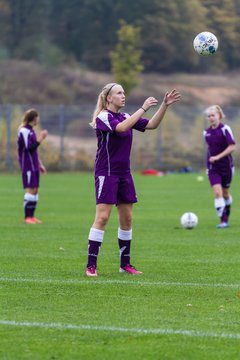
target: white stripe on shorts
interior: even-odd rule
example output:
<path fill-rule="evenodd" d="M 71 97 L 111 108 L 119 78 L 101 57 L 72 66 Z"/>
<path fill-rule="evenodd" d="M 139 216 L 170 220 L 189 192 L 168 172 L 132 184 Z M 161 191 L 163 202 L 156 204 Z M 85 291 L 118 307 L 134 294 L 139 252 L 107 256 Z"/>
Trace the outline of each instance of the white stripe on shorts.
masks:
<path fill-rule="evenodd" d="M 31 177 L 31 171 L 27 171 L 27 179 L 28 185 L 30 183 Z"/>
<path fill-rule="evenodd" d="M 105 176 L 98 176 L 99 182 L 98 195 L 98 199 L 101 195 L 102 191 L 105 178 Z"/>

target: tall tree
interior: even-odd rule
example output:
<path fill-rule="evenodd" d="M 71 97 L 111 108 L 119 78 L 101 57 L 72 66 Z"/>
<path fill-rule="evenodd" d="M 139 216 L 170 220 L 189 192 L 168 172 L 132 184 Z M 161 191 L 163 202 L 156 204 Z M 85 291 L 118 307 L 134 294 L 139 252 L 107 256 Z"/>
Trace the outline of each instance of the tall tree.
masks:
<path fill-rule="evenodd" d="M 121 21 L 121 25 L 118 31 L 118 42 L 114 51 L 111 51 L 110 54 L 112 69 L 112 73 L 114 77 L 115 81 L 121 84 L 125 90 L 126 94 L 129 94 L 132 89 L 139 83 L 138 75 L 140 74 L 143 69 L 143 65 L 141 63 L 141 51 L 139 48 L 140 39 L 139 35 L 140 29 L 131 25 L 127 25 L 125 21 Z"/>
<path fill-rule="evenodd" d="M 140 22 L 142 30 L 142 37 L 144 54 L 143 59 L 147 71 L 163 71 L 168 72 L 179 71 L 180 67 L 184 71 L 193 69 L 199 62 L 199 58 L 195 56 L 192 44 L 195 36 L 201 29 L 205 27 L 206 22 L 205 17 L 205 10 L 199 0 L 193 0 L 190 5 L 189 0 L 178 0 L 166 1 L 152 0 L 152 13 L 145 13 L 144 17 Z"/>
<path fill-rule="evenodd" d="M 239 68 L 240 58 L 239 50 L 240 44 L 239 21 L 239 11 L 240 13 L 239 4 L 237 2 L 230 0 L 203 0 L 204 4 L 207 10 L 207 17 L 209 29 L 210 29 L 215 33 L 218 38 L 219 42 L 219 51 L 222 55 L 225 66 L 230 69 Z"/>
<path fill-rule="evenodd" d="M 38 57 L 39 49 L 41 46 L 41 40 L 43 37 L 47 37 L 47 33 L 49 20 L 48 13 L 48 8 L 50 0 L 21 0 L 23 1 L 15 0 L 8 0 L 9 5 L 11 10 L 10 14 L 11 32 L 11 37 L 9 42 L 9 46 L 14 56 L 18 58 L 25 59 L 35 59 Z"/>
<path fill-rule="evenodd" d="M 33 59 L 43 63 L 55 58 L 55 62 L 71 57 L 75 59 L 85 67 L 99 71 L 109 71 L 111 67 L 109 56 L 109 51 L 113 50 L 117 41 L 117 31 L 119 27 L 119 19 L 123 20 L 129 25 L 140 28 L 142 59 L 145 71 L 151 72 L 198 71 L 220 71 L 224 69 L 238 69 L 240 62 L 240 24 L 239 20 L 240 10 L 240 0 L 170 0 L 140 0 L 136 1 L 122 0 L 115 1 L 109 0 L 0 0 L 0 59 L 9 56 L 19 59 Z M 216 34 L 219 40 L 219 49 L 217 55 L 207 59 L 196 56 L 192 44 L 196 33 L 208 30 Z"/>

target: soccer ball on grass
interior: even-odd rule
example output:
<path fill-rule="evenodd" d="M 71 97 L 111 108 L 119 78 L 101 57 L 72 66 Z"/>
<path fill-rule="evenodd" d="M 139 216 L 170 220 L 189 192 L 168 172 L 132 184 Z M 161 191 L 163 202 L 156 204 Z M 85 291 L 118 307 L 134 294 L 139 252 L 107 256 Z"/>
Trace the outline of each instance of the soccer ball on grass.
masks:
<path fill-rule="evenodd" d="M 215 54 L 218 48 L 218 40 L 216 36 L 213 33 L 209 32 L 200 32 L 195 38 L 193 42 L 193 45 L 195 50 L 199 55 L 204 56 L 209 56 Z"/>
<path fill-rule="evenodd" d="M 185 212 L 181 217 L 180 221 L 183 228 L 188 229 L 192 229 L 196 227 L 198 223 L 198 219 L 197 215 L 191 212 Z"/>

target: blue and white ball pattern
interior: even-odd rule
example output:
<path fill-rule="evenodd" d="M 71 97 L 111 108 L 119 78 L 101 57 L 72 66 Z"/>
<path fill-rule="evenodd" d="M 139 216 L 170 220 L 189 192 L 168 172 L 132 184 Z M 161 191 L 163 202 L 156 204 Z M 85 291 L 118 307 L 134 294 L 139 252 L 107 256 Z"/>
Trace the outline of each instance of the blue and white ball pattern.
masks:
<path fill-rule="evenodd" d="M 183 228 L 187 229 L 191 229 L 195 228 L 198 224 L 198 219 L 197 215 L 191 212 L 187 212 L 182 215 L 180 219 L 180 222 Z"/>
<path fill-rule="evenodd" d="M 213 33 L 209 32 L 200 32 L 195 38 L 193 42 L 193 45 L 195 50 L 199 55 L 204 56 L 209 56 L 215 54 L 218 48 L 218 40 L 216 36 Z"/>

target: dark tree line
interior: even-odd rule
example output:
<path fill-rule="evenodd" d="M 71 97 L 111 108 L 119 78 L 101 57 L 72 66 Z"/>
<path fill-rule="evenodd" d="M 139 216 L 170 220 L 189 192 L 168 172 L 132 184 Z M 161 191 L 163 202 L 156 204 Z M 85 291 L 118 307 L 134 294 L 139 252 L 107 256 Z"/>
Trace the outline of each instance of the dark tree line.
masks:
<path fill-rule="evenodd" d="M 240 0 L 137 0 L 131 1 L 125 0 L 0 0 L 0 59 L 16 58 L 17 59 L 34 60 L 47 65 L 52 65 L 78 63 L 90 69 L 101 71 L 109 71 L 111 67 L 109 53 L 116 47 L 117 35 L 122 20 L 131 25 L 140 28 L 140 48 L 142 52 L 142 63 L 146 72 L 162 72 L 169 73 L 177 71 L 187 72 L 234 70 L 240 67 L 240 24 L 239 20 L 240 12 Z M 219 40 L 219 53 L 209 59 L 199 57 L 193 50 L 192 42 L 196 34 L 202 31 L 213 31 Z"/>

